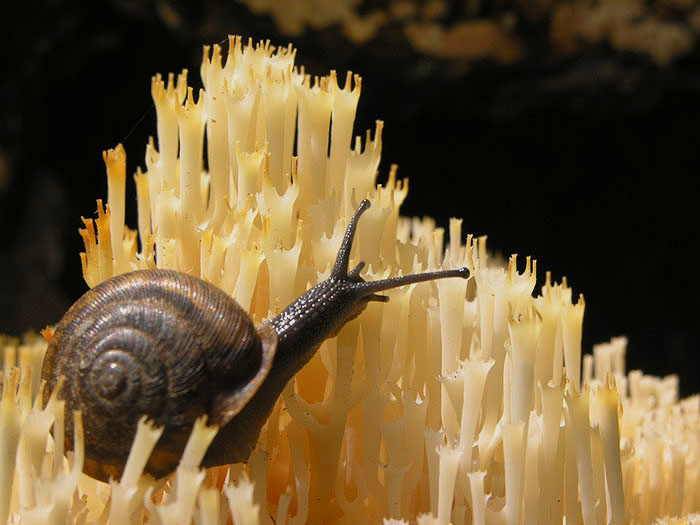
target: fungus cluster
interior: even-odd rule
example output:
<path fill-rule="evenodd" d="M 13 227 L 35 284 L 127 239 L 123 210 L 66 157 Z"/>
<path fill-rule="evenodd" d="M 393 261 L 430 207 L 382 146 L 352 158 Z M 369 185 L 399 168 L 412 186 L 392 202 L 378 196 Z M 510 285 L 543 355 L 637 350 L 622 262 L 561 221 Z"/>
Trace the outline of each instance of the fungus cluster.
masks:
<path fill-rule="evenodd" d="M 409 187 L 391 168 L 386 185 L 376 185 L 381 149 L 381 122 L 364 138 L 351 139 L 362 79 L 349 73 L 341 89 L 336 74 L 313 79 L 294 66 L 295 49 L 248 43 L 232 36 L 225 61 L 219 46 L 205 47 L 201 71 L 204 88 L 197 95 L 187 85 L 187 73 L 152 78 L 159 136 L 146 147 L 145 171 L 137 171 L 138 230 L 125 227 L 126 155 L 121 145 L 105 153 L 109 190 L 107 205 L 98 202 L 97 219 L 84 219 L 82 269 L 89 287 L 112 276 L 138 268 L 171 268 L 195 274 L 230 293 L 259 323 L 329 274 L 347 220 L 363 197 L 374 202 L 358 227 L 351 265 L 365 260 L 367 281 L 429 269 L 470 268 L 472 280 L 449 280 L 392 290 L 388 304 L 372 304 L 328 342 L 284 390 L 248 462 L 201 471 L 198 465 L 217 430 L 200 421 L 194 428 L 178 470 L 171 478 L 155 481 L 141 472 L 160 431 L 142 420 L 123 477 L 106 485 L 82 475 L 82 435 L 76 431 L 74 453 L 63 454 L 63 402 L 54 394 L 43 408 L 38 373 L 46 345 L 42 338 L 2 339 L 3 392 L 0 404 L 0 519 L 14 523 L 173 522 L 240 523 L 441 523 L 649 523 L 667 516 L 691 516 L 700 510 L 700 397 L 679 401 L 676 378 L 660 379 L 624 370 L 626 339 L 617 338 L 581 358 L 581 333 L 584 303 L 565 282 L 555 284 L 547 274 L 542 288 L 536 288 L 536 262 L 528 258 L 519 270 L 514 256 L 504 265 L 488 258 L 485 237 L 462 236 L 461 220 L 452 219 L 446 232 L 430 219 L 409 219 L 398 214 Z"/>

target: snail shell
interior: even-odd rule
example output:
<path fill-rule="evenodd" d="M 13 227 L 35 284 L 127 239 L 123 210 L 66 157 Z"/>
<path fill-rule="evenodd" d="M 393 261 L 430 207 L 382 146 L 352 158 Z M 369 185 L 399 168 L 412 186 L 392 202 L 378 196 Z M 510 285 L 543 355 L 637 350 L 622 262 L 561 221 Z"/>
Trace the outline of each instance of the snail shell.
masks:
<path fill-rule="evenodd" d="M 91 289 L 75 303 L 57 326 L 46 353 L 41 375 L 47 380 L 45 403 L 61 375 L 67 379 L 61 393 L 68 407 L 81 410 L 84 415 L 86 454 L 85 473 L 100 479 L 119 475 L 128 455 L 139 419 L 145 414 L 165 431 L 146 469 L 157 477 L 168 474 L 177 463 L 196 418 L 207 413 L 209 424 L 225 425 L 244 406 L 269 373 L 276 348 L 276 334 L 263 324 L 258 331 L 245 311 L 225 292 L 193 276 L 169 270 L 144 270 L 117 276 Z M 72 418 L 66 417 L 66 442 L 72 444 Z"/>

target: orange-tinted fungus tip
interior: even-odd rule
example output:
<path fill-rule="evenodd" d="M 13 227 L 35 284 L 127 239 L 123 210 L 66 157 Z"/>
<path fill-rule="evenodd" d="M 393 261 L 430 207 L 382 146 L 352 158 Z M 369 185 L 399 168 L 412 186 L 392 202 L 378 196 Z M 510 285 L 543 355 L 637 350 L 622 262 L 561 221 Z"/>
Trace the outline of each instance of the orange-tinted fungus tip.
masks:
<path fill-rule="evenodd" d="M 47 342 L 48 343 L 50 343 L 54 333 L 54 328 L 49 326 L 46 327 L 40 331 L 41 334 Z"/>

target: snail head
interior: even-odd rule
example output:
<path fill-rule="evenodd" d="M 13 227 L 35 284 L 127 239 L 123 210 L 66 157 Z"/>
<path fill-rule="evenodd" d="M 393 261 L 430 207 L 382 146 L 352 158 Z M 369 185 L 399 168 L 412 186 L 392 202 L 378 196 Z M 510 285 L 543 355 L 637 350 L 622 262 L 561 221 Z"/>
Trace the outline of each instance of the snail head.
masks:
<path fill-rule="evenodd" d="M 278 316 L 269 321 L 274 327 L 282 347 L 296 339 L 302 334 L 304 342 L 312 341 L 314 350 L 326 339 L 335 335 L 345 324 L 359 315 L 371 301 L 386 302 L 390 299 L 379 292 L 410 284 L 439 279 L 456 277 L 469 278 L 469 270 L 465 267 L 457 269 L 428 272 L 401 276 L 375 281 L 366 281 L 359 275 L 366 263 L 361 262 L 348 272 L 350 254 L 359 218 L 371 205 L 369 200 L 364 199 L 356 210 L 347 227 L 333 268 L 329 277 L 303 294 Z"/>

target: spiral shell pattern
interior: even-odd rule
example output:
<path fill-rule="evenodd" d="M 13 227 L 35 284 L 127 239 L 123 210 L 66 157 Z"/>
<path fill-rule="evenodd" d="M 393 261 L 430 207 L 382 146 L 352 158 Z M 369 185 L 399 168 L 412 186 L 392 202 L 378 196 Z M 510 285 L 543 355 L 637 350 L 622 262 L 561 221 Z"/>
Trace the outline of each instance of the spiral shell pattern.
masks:
<path fill-rule="evenodd" d="M 169 270 L 143 270 L 117 276 L 102 283 L 86 293 L 74 304 L 56 327 L 44 361 L 42 376 L 47 382 L 46 398 L 62 375 L 66 378 L 61 394 L 69 409 L 79 409 L 83 412 L 87 456 L 100 458 L 102 464 L 124 465 L 139 418 L 144 414 L 166 429 L 157 447 L 179 456 L 194 421 L 199 415 L 208 414 L 210 423 L 217 423 L 217 414 L 211 411 L 221 397 L 240 390 L 259 370 L 262 358 L 262 346 L 254 325 L 246 313 L 232 298 L 217 288 L 193 276 Z M 72 417 L 66 417 L 67 443 L 72 442 Z"/>

